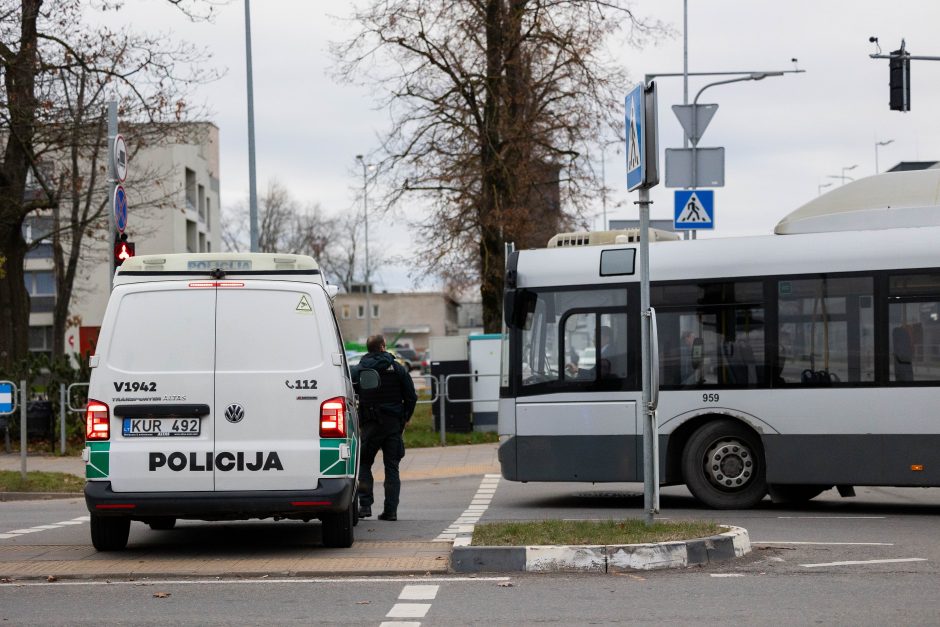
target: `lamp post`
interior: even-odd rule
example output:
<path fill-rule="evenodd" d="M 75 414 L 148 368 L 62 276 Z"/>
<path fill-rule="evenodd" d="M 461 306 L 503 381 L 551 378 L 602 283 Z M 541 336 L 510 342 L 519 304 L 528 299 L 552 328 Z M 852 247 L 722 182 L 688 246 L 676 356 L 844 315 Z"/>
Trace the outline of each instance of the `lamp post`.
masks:
<path fill-rule="evenodd" d="M 843 185 L 846 180 L 852 181 L 856 180 L 846 175 L 846 172 L 854 169 L 859 166 L 856 164 L 851 166 L 842 167 L 840 175 L 827 175 L 828 178 L 840 179 Z"/>
<path fill-rule="evenodd" d="M 245 26 L 246 48 L 247 86 L 248 145 L 249 159 L 249 212 L 250 246 L 250 252 L 259 252 L 259 230 L 256 179 L 255 148 L 254 117 L 252 60 L 251 51 L 250 11 L 249 0 L 245 0 Z"/>
<path fill-rule="evenodd" d="M 874 145 L 875 153 L 875 169 L 877 175 L 879 173 L 878 150 L 879 146 L 886 146 L 894 142 L 893 138 L 885 141 L 876 141 Z"/>
<path fill-rule="evenodd" d="M 365 266 L 366 311 L 366 324 L 367 338 L 372 335 L 372 324 L 371 326 L 372 315 L 371 294 L 372 290 L 370 280 L 369 243 L 368 220 L 367 188 L 368 178 L 368 167 L 364 160 L 363 154 L 356 155 L 356 160 L 360 162 L 363 174 L 363 216 L 365 237 L 364 238 Z"/>
<path fill-rule="evenodd" d="M 818 194 L 816 195 L 821 195 L 821 190 L 828 187 L 832 186 L 834 184 L 831 182 L 827 183 L 821 184 L 818 185 Z"/>

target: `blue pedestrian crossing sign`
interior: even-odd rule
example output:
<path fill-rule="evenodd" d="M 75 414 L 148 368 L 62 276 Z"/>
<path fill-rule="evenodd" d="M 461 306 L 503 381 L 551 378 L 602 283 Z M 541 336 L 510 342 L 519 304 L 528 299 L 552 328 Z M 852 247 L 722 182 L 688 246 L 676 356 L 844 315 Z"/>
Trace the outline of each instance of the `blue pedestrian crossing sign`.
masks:
<path fill-rule="evenodd" d="M 0 382 L 0 414 L 9 414 L 13 412 L 13 385 L 8 382 Z"/>
<path fill-rule="evenodd" d="M 714 229 L 714 190 L 677 190 L 675 193 L 674 230 L 695 230 Z"/>
<path fill-rule="evenodd" d="M 625 97 L 625 120 L 627 175 L 627 185 L 628 191 L 633 191 L 645 183 L 645 130 L 644 126 L 645 110 L 645 85 L 641 82 Z"/>

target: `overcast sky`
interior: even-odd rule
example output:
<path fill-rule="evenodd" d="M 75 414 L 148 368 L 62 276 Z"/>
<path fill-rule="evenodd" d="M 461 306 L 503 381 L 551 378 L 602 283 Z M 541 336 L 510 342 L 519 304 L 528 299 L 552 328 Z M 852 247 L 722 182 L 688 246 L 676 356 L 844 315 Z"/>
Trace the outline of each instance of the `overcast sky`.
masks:
<path fill-rule="evenodd" d="M 689 0 L 689 72 L 793 70 L 792 57 L 807 72 L 710 88 L 698 102 L 719 104 L 719 110 L 698 145 L 726 147 L 726 185 L 715 190 L 716 224 L 715 237 L 770 233 L 780 218 L 817 195 L 820 185 L 838 184 L 844 167 L 858 166 L 844 174 L 856 178 L 875 174 L 875 141 L 895 140 L 878 151 L 881 171 L 901 160 L 940 160 L 940 62 L 912 61 L 912 112 L 900 113 L 888 109 L 888 61 L 868 58 L 876 50 L 867 38 L 878 35 L 885 54 L 906 39 L 909 53 L 940 57 L 940 3 L 935 0 L 786 0 Z M 328 41 L 348 38 L 354 26 L 336 18 L 348 15 L 348 3 L 304 0 L 255 0 L 252 4 L 252 25 L 257 173 L 260 193 L 271 178 L 278 178 L 300 201 L 320 203 L 328 212 L 361 211 L 355 196 L 362 174 L 354 155 L 373 151 L 388 120 L 368 91 L 338 84 L 329 77 Z M 130 0 L 117 18 L 137 29 L 172 30 L 175 36 L 206 46 L 226 76 L 201 91 L 221 134 L 221 194 L 223 207 L 245 201 L 248 190 L 244 1 L 236 0 L 219 8 L 213 23 L 188 24 L 163 0 Z M 620 59 L 637 81 L 645 74 L 683 71 L 682 0 L 636 0 L 632 7 L 641 15 L 671 23 L 678 35 L 641 49 L 618 47 Z M 406 255 L 417 246 L 403 225 L 412 215 L 370 216 L 370 248 Z M 682 147 L 682 130 L 669 107 L 682 101 L 682 78 L 659 80 L 660 168 L 665 147 Z M 607 185 L 615 190 L 608 200 L 608 219 L 636 218 L 636 193 L 626 193 L 623 150 L 606 154 Z M 416 289 L 406 263 L 373 269 L 377 287 L 396 291 Z M 652 191 L 652 218 L 672 219 L 674 191 L 660 186 Z M 720 78 L 689 78 L 689 101 L 705 85 Z M 598 203 L 594 227 L 601 228 L 601 207 Z"/>

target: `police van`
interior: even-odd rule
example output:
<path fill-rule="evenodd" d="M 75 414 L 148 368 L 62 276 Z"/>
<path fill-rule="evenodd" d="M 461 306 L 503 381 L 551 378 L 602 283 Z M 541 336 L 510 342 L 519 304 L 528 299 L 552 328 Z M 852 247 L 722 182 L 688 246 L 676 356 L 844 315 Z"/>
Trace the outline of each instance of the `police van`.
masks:
<path fill-rule="evenodd" d="M 359 438 L 354 392 L 331 302 L 336 287 L 325 285 L 316 262 L 309 256 L 278 254 L 200 254 L 141 255 L 127 260 L 117 271 L 94 356 L 86 415 L 86 502 L 89 510 L 93 545 L 100 551 L 121 550 L 127 545 L 131 521 L 141 521 L 153 529 L 170 530 L 179 518 L 215 521 L 259 518 L 321 520 L 323 544 L 329 547 L 350 547 L 354 539 Z"/>

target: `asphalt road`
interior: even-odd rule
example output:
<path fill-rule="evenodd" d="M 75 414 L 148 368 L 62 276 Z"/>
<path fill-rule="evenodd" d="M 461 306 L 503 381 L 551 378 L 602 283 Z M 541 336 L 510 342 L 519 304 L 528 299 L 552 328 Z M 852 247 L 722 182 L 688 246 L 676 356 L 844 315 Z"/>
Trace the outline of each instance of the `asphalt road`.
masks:
<path fill-rule="evenodd" d="M 411 621 L 426 624 L 608 624 L 646 622 L 688 624 L 743 622 L 762 624 L 940 624 L 940 489 L 858 489 L 858 497 L 844 500 L 833 490 L 797 509 L 765 503 L 753 510 L 719 512 L 700 508 L 683 488 L 665 488 L 662 500 L 662 518 L 697 518 L 747 527 L 755 550 L 747 557 L 725 565 L 613 576 L 545 575 L 454 577 L 450 576 L 278 578 L 277 574 L 234 581 L 227 577 L 192 579 L 151 577 L 135 581 L 31 580 L 0 584 L 0 622 L 11 624 L 157 624 L 213 624 L 334 623 L 378 625 L 387 621 Z M 481 520 L 559 518 L 614 518 L 643 515 L 640 485 L 517 484 L 500 481 Z M 204 551 L 207 544 L 220 556 L 251 546 L 261 552 L 319 552 L 317 524 L 261 521 L 248 523 L 183 523 L 173 532 L 155 532 L 137 523 L 132 527 L 131 546 L 184 555 Z M 405 483 L 399 522 L 361 521 L 357 536 L 385 542 L 433 539 L 456 520 L 480 490 L 481 476 Z M 80 500 L 0 503 L 0 532 L 81 518 L 86 513 Z M 31 544 L 54 543 L 77 549 L 88 546 L 88 523 L 71 524 L 0 540 L 0 553 L 27 549 Z"/>

